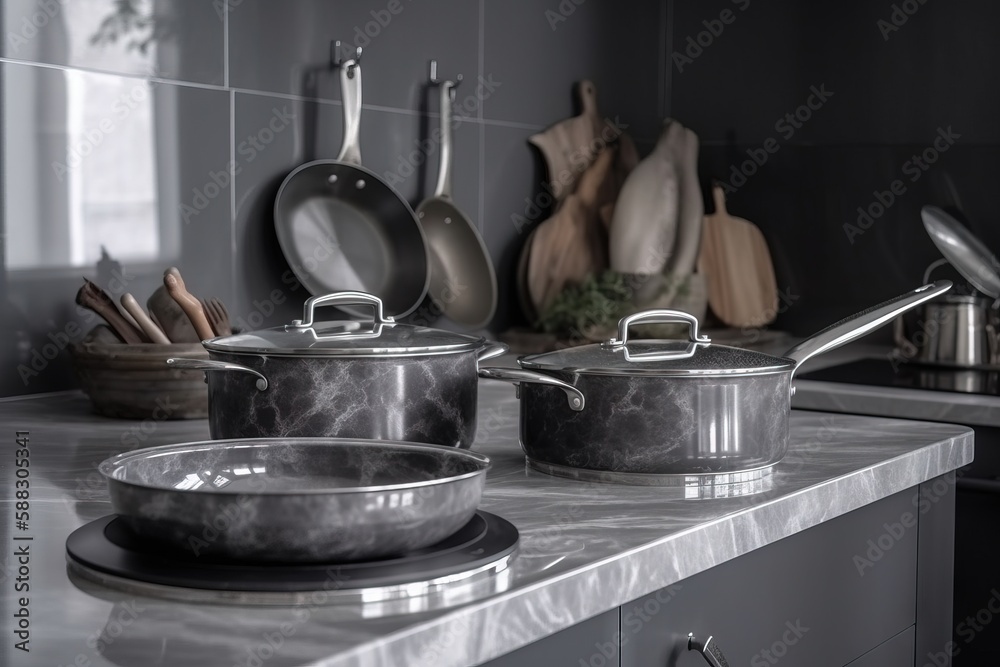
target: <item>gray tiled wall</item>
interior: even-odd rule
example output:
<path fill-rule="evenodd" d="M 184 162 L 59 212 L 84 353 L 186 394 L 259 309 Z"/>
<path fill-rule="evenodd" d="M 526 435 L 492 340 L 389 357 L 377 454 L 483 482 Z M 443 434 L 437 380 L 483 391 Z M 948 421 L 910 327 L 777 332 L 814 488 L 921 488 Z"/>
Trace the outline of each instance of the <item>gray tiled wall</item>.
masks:
<path fill-rule="evenodd" d="M 74 241 L 68 182 L 107 182 L 102 196 L 120 203 L 139 164 L 154 152 L 154 213 L 112 235 L 158 234 L 156 254 L 124 263 L 125 288 L 143 301 L 159 283 L 164 267 L 177 264 L 196 294 L 224 298 L 237 321 L 275 325 L 293 319 L 306 295 L 292 278 L 273 231 L 273 199 L 284 176 L 302 161 L 336 156 L 342 131 L 337 77 L 327 64 L 332 39 L 363 45 L 364 103 L 361 141 L 365 164 L 379 174 L 399 174 L 399 191 L 414 205 L 432 190 L 437 163 L 434 151 L 412 171 L 402 164 L 437 121 L 437 98 L 426 87 L 428 61 L 437 58 L 443 76 L 464 75 L 457 100 L 468 112 L 455 132 L 455 202 L 479 225 L 500 277 L 500 306 L 492 330 L 520 319 L 512 293 L 513 269 L 523 238 L 510 220 L 538 190 L 545 171 L 526 137 L 575 112 L 571 94 L 574 81 L 589 77 L 597 83 L 602 113 L 620 117 L 641 147 L 654 140 L 665 106 L 665 3 L 658 0 L 566 2 L 542 0 L 154 0 L 152 29 L 131 25 L 114 0 L 3 0 L 1 77 L 3 81 L 3 242 L 8 248 L 37 247 L 32 261 L 3 252 L 0 276 L 0 396 L 73 387 L 65 334 L 68 322 L 95 323 L 72 303 L 82 275 L 101 280 L 92 263 L 63 259 L 66 244 L 93 255 L 87 239 Z M 138 111 L 120 118 L 114 103 L 89 115 L 76 135 L 68 134 L 70 97 L 102 90 L 136 91 Z M 98 139 L 68 179 L 58 177 L 49 164 L 65 157 L 72 138 L 96 129 Z M 141 117 L 151 119 L 143 141 L 129 143 Z"/>

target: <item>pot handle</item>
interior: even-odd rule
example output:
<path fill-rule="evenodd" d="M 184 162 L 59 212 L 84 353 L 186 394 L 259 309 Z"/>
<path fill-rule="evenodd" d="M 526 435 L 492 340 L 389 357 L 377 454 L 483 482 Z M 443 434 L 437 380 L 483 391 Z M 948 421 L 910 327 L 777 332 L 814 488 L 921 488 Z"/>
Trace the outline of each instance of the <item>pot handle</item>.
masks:
<path fill-rule="evenodd" d="M 360 118 L 362 107 L 362 92 L 360 58 L 360 47 L 357 57 L 339 64 L 344 118 L 343 142 L 337 161 L 358 165 L 362 164 L 360 145 Z"/>
<path fill-rule="evenodd" d="M 624 349 L 626 361 L 658 361 L 688 358 L 694 355 L 698 344 L 709 344 L 711 339 L 699 333 L 699 323 L 696 317 L 683 311 L 664 309 L 653 309 L 635 313 L 620 319 L 618 327 L 618 337 L 603 342 L 601 346 L 615 350 Z M 689 344 L 684 350 L 669 352 L 657 352 L 637 354 L 630 354 L 627 346 L 629 326 L 643 324 L 669 324 L 672 323 L 689 324 Z"/>
<path fill-rule="evenodd" d="M 865 310 L 842 320 L 834 324 L 787 351 L 784 356 L 791 359 L 796 363 L 792 373 L 798 370 L 805 361 L 817 355 L 834 349 L 868 334 L 903 313 L 948 291 L 953 286 L 950 281 L 943 280 L 928 284 Z"/>
<path fill-rule="evenodd" d="M 490 359 L 500 356 L 508 351 L 508 346 L 503 343 L 496 343 L 490 342 L 478 352 L 477 359 L 477 363 L 481 363 Z"/>
<path fill-rule="evenodd" d="M 344 291 L 318 296 L 310 297 L 304 304 L 302 320 L 293 320 L 290 325 L 286 325 L 285 329 L 306 329 L 311 328 L 314 322 L 314 312 L 317 307 L 322 306 L 356 305 L 371 306 L 374 310 L 373 320 L 376 329 L 380 330 L 381 325 L 388 325 L 395 324 L 394 317 L 384 315 L 383 306 L 381 299 L 368 293 L 355 291 Z"/>
<path fill-rule="evenodd" d="M 583 393 L 572 385 L 551 376 L 527 370 L 496 367 L 479 368 L 478 374 L 481 378 L 505 381 L 512 383 L 518 388 L 518 396 L 520 396 L 520 385 L 525 382 L 550 385 L 562 389 L 566 395 L 568 404 L 571 410 L 579 412 L 585 408 L 585 397 Z"/>
<path fill-rule="evenodd" d="M 200 370 L 207 372 L 210 371 L 230 371 L 245 372 L 253 375 L 257 377 L 255 385 L 259 391 L 265 391 L 268 387 L 268 382 L 265 376 L 257 371 L 241 365 L 227 362 L 200 359 L 180 358 L 167 358 L 166 363 L 171 366 L 179 369 Z"/>

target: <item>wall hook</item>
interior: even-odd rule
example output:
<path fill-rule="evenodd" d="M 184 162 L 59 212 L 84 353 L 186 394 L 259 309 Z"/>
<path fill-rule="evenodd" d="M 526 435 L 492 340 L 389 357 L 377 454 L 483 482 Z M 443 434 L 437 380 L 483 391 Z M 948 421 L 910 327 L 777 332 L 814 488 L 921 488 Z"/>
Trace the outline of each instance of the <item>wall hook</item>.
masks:
<path fill-rule="evenodd" d="M 340 40 L 331 42 L 330 51 L 330 61 L 331 67 L 336 68 L 342 67 L 346 62 L 348 65 L 348 75 L 353 76 L 354 69 L 360 62 L 362 55 L 362 47 L 355 47 L 355 53 L 345 57 L 342 55 L 345 51 L 350 52 L 349 44 L 345 50 Z"/>
<path fill-rule="evenodd" d="M 450 95 L 453 102 L 455 98 L 455 90 L 462 81 L 464 77 L 460 74 L 456 75 L 455 80 L 451 81 L 443 80 L 438 78 L 438 64 L 436 60 L 432 59 L 430 62 L 430 68 L 429 77 L 431 85 L 440 85 L 444 83 L 451 83 Z"/>

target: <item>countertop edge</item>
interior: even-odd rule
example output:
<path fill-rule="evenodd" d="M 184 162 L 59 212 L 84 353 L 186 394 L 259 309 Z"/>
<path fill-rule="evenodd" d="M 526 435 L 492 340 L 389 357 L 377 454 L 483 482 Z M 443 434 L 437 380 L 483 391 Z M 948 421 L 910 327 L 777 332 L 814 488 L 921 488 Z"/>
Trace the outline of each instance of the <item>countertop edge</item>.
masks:
<path fill-rule="evenodd" d="M 541 582 L 459 608 L 451 612 L 385 636 L 313 664 L 328 667 L 360 667 L 398 663 L 405 656 L 406 665 L 474 665 L 493 659 L 653 592 L 678 583 L 712 567 L 969 464 L 973 458 L 973 430 L 957 425 L 955 435 L 920 449 L 759 504 L 748 498 L 746 506 L 723 516 Z"/>

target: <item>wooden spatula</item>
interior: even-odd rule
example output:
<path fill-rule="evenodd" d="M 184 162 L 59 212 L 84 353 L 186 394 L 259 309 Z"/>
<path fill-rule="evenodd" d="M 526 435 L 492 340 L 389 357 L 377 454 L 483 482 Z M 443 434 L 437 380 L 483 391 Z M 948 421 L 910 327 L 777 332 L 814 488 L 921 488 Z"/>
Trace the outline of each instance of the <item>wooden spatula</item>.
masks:
<path fill-rule="evenodd" d="M 208 340 L 216 337 L 198 300 L 186 290 L 183 280 L 176 269 L 171 268 L 164 274 L 164 285 L 167 291 L 188 317 L 201 340 Z"/>
<path fill-rule="evenodd" d="M 772 260 L 765 240 L 759 229 L 747 220 L 730 216 L 726 209 L 725 196 L 721 186 L 715 185 L 713 191 L 716 213 L 705 216 L 699 260 L 699 272 L 705 274 L 708 288 L 708 301 L 712 310 L 724 324 L 734 327 L 760 327 L 771 323 L 777 315 L 778 293 Z"/>

